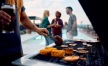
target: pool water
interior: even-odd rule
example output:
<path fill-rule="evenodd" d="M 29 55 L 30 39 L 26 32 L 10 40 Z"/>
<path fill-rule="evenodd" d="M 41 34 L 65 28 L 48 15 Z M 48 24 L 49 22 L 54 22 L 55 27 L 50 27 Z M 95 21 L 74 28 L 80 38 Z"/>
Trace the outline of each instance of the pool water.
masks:
<path fill-rule="evenodd" d="M 34 44 L 32 43 L 37 44 L 45 44 L 45 40 L 43 36 L 37 35 L 39 36 L 35 36 L 29 40 L 28 40 L 23 43 L 25 43 Z M 86 35 L 85 35 L 80 32 L 78 32 L 78 36 L 77 36 L 73 38 L 78 39 L 91 40 L 95 40 L 91 38 Z M 63 30 L 62 32 L 62 36 L 63 40 L 67 39 L 66 34 L 66 30 Z"/>

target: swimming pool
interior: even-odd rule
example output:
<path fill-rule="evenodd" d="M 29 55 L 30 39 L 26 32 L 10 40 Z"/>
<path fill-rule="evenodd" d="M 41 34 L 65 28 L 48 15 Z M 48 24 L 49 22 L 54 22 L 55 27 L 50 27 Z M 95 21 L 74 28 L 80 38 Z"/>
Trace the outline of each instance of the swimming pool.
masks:
<path fill-rule="evenodd" d="M 37 35 L 39 36 L 34 36 L 34 37 L 22 43 L 27 44 L 29 44 L 27 43 L 32 44 L 45 44 L 45 40 L 43 36 Z M 78 31 L 78 36 L 74 37 L 76 39 L 80 39 L 89 40 L 93 40 L 95 39 L 91 38 L 84 34 Z M 62 36 L 63 40 L 67 39 L 66 34 L 66 30 L 63 30 L 62 33 L 63 33 Z"/>
<path fill-rule="evenodd" d="M 39 50 L 40 48 L 45 47 L 45 40 L 43 36 L 37 35 L 33 35 L 31 39 L 25 40 L 27 41 L 22 42 L 23 53 L 25 54 L 29 54 L 34 52 L 35 50 L 35 52 Z M 77 36 L 73 38 L 78 39 L 91 40 L 95 40 L 82 33 L 78 31 L 78 36 Z M 66 30 L 61 31 L 63 32 L 62 36 L 64 41 L 66 38 L 67 40 L 66 34 Z M 24 37 L 27 38 L 29 37 Z M 31 36 L 30 34 L 29 36 Z"/>

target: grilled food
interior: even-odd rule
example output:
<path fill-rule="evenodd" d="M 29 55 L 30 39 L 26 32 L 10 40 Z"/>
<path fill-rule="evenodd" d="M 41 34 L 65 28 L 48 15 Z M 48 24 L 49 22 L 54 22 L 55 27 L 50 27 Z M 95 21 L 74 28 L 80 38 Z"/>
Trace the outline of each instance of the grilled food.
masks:
<path fill-rule="evenodd" d="M 51 52 L 51 50 L 42 49 L 41 51 L 40 49 L 40 54 L 43 55 L 49 55 Z"/>
<path fill-rule="evenodd" d="M 87 47 L 92 47 L 92 45 L 88 44 Z"/>
<path fill-rule="evenodd" d="M 40 50 L 40 54 L 43 55 L 50 55 L 52 50 L 57 50 L 57 48 L 50 47 L 46 47 L 45 49 Z"/>
<path fill-rule="evenodd" d="M 78 44 L 69 44 L 69 46 L 76 46 Z"/>
<path fill-rule="evenodd" d="M 71 62 L 77 61 L 80 57 L 78 56 L 73 56 L 75 55 L 71 56 L 67 56 L 63 58 L 64 61 Z"/>
<path fill-rule="evenodd" d="M 80 48 L 76 48 L 79 50 L 84 50 L 86 48 L 78 47 Z"/>
<path fill-rule="evenodd" d="M 57 48 L 51 47 L 45 47 L 45 49 L 56 50 L 57 50 Z"/>
<path fill-rule="evenodd" d="M 61 46 L 63 43 L 63 39 L 58 35 L 54 36 L 54 39 L 55 37 L 58 41 L 54 43 L 58 46 Z"/>
<path fill-rule="evenodd" d="M 72 55 L 74 56 L 67 56 L 63 58 L 64 61 L 69 62 L 74 62 L 78 60 L 83 60 L 84 61 L 88 59 L 86 58 L 81 58 L 78 56 Z"/>
<path fill-rule="evenodd" d="M 89 52 L 86 50 L 79 50 L 76 52 L 83 54 L 85 54 Z"/>
<path fill-rule="evenodd" d="M 62 58 L 65 56 L 65 51 L 63 50 L 52 50 L 51 53 L 52 58 L 53 57 Z"/>
<path fill-rule="evenodd" d="M 68 47 L 68 45 L 61 45 L 60 47 L 64 48 Z"/>
<path fill-rule="evenodd" d="M 84 42 L 84 43 L 81 44 L 86 45 L 88 44 Z"/>
<path fill-rule="evenodd" d="M 64 50 L 66 55 L 72 55 L 73 53 L 73 49 L 71 48 L 65 48 L 62 50 Z"/>

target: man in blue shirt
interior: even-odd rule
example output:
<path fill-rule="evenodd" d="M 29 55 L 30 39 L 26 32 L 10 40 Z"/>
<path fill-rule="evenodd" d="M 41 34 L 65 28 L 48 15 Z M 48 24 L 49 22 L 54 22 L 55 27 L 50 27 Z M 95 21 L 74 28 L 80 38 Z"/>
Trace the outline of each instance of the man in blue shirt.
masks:
<path fill-rule="evenodd" d="M 67 28 L 67 38 L 71 40 L 73 40 L 73 37 L 76 36 L 77 36 L 77 20 L 76 16 L 71 12 L 73 11 L 72 7 L 66 7 L 66 13 L 70 16 L 68 21 Z"/>

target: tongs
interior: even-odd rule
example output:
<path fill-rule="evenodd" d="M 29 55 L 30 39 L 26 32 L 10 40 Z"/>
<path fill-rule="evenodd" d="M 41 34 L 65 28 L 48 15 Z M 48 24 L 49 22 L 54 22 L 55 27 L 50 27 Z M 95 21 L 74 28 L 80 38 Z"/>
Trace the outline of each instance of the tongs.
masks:
<path fill-rule="evenodd" d="M 49 35 L 48 35 L 47 36 L 56 43 L 59 41 L 54 37 Z"/>

